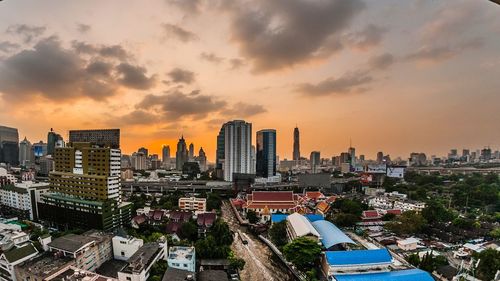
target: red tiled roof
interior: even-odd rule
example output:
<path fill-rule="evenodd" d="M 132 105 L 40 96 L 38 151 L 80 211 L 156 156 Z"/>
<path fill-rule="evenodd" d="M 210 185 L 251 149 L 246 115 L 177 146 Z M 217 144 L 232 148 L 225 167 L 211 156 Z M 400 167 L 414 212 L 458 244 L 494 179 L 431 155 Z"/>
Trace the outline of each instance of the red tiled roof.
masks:
<path fill-rule="evenodd" d="M 250 203 L 246 208 L 249 209 L 263 209 L 266 207 L 270 209 L 292 209 L 296 207 L 298 205 L 294 204 L 285 204 L 287 203 L 281 204 L 277 203 L 267 204 L 254 203 Z"/>
<path fill-rule="evenodd" d="M 294 201 L 294 195 L 292 191 L 253 191 L 252 194 L 251 200 L 255 202 L 289 202 Z"/>
<path fill-rule="evenodd" d="M 363 216 L 365 218 L 377 218 L 381 216 L 379 214 L 378 211 L 374 210 L 366 210 L 368 211 L 363 211 L 362 217 Z"/>
<path fill-rule="evenodd" d="M 189 220 L 192 216 L 192 212 L 188 211 L 184 211 L 174 210 L 172 211 L 170 211 L 170 219 L 174 221 L 178 221 L 185 222 Z"/>
<path fill-rule="evenodd" d="M 329 212 L 327 211 L 330 209 L 330 205 L 324 201 L 323 201 L 317 204 L 316 208 L 323 213 Z"/>
<path fill-rule="evenodd" d="M 156 220 L 161 220 L 164 214 L 163 211 L 159 210 L 155 210 L 153 214 L 153 219 Z"/>
<path fill-rule="evenodd" d="M 328 197 L 325 201 L 325 202 L 330 203 L 334 202 L 336 200 L 336 196 L 332 196 Z"/>
<path fill-rule="evenodd" d="M 167 234 L 177 234 L 179 230 L 180 231 L 182 223 L 180 222 L 169 221 L 167 225 L 165 230 Z"/>
<path fill-rule="evenodd" d="M 313 192 L 306 192 L 306 196 L 311 199 L 317 200 L 318 199 L 326 197 L 322 194 L 323 193 L 319 191 L 315 191 Z"/>
<path fill-rule="evenodd" d="M 199 214 L 197 218 L 197 222 L 198 226 L 212 226 L 216 218 L 216 214 L 211 212 L 209 213 L 205 213 Z"/>
<path fill-rule="evenodd" d="M 139 225 L 145 222 L 146 221 L 146 217 L 143 215 L 137 215 L 139 216 L 135 216 L 133 219 L 134 222 Z"/>
<path fill-rule="evenodd" d="M 389 209 L 391 210 L 387 210 L 386 213 L 391 214 L 400 215 L 402 214 L 402 210 L 398 209 Z"/>

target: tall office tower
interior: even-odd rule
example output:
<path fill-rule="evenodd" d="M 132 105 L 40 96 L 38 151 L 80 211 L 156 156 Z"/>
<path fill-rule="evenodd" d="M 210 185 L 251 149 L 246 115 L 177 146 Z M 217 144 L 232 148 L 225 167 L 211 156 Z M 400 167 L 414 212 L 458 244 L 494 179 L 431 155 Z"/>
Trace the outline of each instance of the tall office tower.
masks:
<path fill-rule="evenodd" d="M 33 155 L 32 146 L 30 142 L 28 141 L 26 137 L 25 137 L 23 141 L 20 142 L 19 147 L 19 161 L 21 166 L 26 166 L 24 167 L 31 165 L 33 162 Z"/>
<path fill-rule="evenodd" d="M 207 170 L 207 158 L 205 153 L 202 147 L 201 147 L 199 151 L 198 157 L 199 167 L 200 165 L 200 170 L 203 172 Z"/>
<path fill-rule="evenodd" d="M 376 162 L 377 160 L 377 163 L 382 163 L 383 161 L 384 156 L 383 152 L 378 152 L 377 155 L 376 159 L 377 158 Z"/>
<path fill-rule="evenodd" d="M 49 155 L 53 155 L 56 147 L 60 147 L 64 145 L 64 142 L 62 136 L 54 132 L 52 128 L 51 128 L 47 136 L 47 154 Z"/>
<path fill-rule="evenodd" d="M 318 172 L 321 159 L 320 156 L 320 152 L 318 151 L 312 151 L 310 155 L 310 161 L 311 171 L 312 173 L 316 173 Z"/>
<path fill-rule="evenodd" d="M 491 160 L 492 156 L 491 148 L 487 147 L 485 147 L 485 148 L 481 150 L 480 159 L 481 161 L 485 161 L 486 162 L 490 160 Z"/>
<path fill-rule="evenodd" d="M 366 161 L 365 160 L 365 154 L 364 156 L 363 154 L 359 156 L 359 160 L 362 162 Z"/>
<path fill-rule="evenodd" d="M 132 167 L 136 170 L 146 170 L 147 168 L 147 163 L 145 154 L 142 152 L 134 152 L 131 157 L 131 163 Z"/>
<path fill-rule="evenodd" d="M 250 174 L 255 174 L 256 168 L 256 149 L 254 145 L 251 145 L 251 152 L 250 157 L 251 161 L 250 170 Z"/>
<path fill-rule="evenodd" d="M 96 228 L 108 231 L 129 224 L 131 217 L 131 204 L 121 201 L 121 183 L 120 179 L 121 173 L 121 150 L 108 147 L 100 147 L 95 144 L 84 142 L 74 142 L 65 147 L 55 149 L 54 158 L 54 171 L 49 174 L 50 192 L 42 195 L 38 204 L 41 220 L 63 229 L 79 228 L 84 229 Z"/>
<path fill-rule="evenodd" d="M 252 138 L 252 124 L 241 120 L 236 120 L 225 123 L 222 127 L 224 131 L 224 180 L 229 181 L 233 181 L 233 174 L 236 173 L 251 174 L 252 172 L 251 150 Z"/>
<path fill-rule="evenodd" d="M 293 160 L 297 161 L 300 160 L 300 135 L 298 127 L 295 127 L 294 130 L 294 134 L 293 153 Z"/>
<path fill-rule="evenodd" d="M 466 157 L 470 155 L 470 150 L 468 149 L 463 149 L 462 153 L 462 157 Z"/>
<path fill-rule="evenodd" d="M 148 149 L 144 147 L 142 147 L 138 149 L 138 152 L 141 153 L 147 158 L 149 154 L 148 153 Z"/>
<path fill-rule="evenodd" d="M 348 151 L 350 162 L 351 165 L 354 166 L 356 161 L 355 148 L 353 147 L 349 147 Z"/>
<path fill-rule="evenodd" d="M 180 171 L 181 171 L 184 164 L 185 163 L 188 161 L 188 152 L 185 140 L 182 135 L 177 144 L 176 159 L 176 169 Z"/>
<path fill-rule="evenodd" d="M 32 146 L 33 154 L 35 158 L 35 160 L 39 159 L 41 157 L 48 155 L 48 148 L 47 144 L 42 142 L 42 141 L 37 142 L 39 143 L 33 143 Z"/>
<path fill-rule="evenodd" d="M 98 129 L 94 130 L 69 130 L 69 141 L 73 143 L 76 142 L 88 142 L 101 147 L 107 147 L 111 148 L 116 149 L 120 148 L 120 129 Z"/>
<path fill-rule="evenodd" d="M 194 145 L 192 142 L 189 146 L 188 157 L 189 161 L 193 161 L 194 159 Z"/>
<path fill-rule="evenodd" d="M 19 136 L 17 128 L 12 128 L 4 126 L 0 126 L 0 163 L 4 163 L 16 166 L 19 164 Z"/>
<path fill-rule="evenodd" d="M 272 129 L 264 129 L 266 130 L 261 130 L 256 133 L 256 175 L 262 177 L 266 178 L 271 177 L 276 175 L 277 156 L 276 155 L 276 130 Z"/>
<path fill-rule="evenodd" d="M 164 163 L 169 160 L 170 160 L 170 147 L 171 146 L 167 145 L 162 147 L 162 160 Z"/>
<path fill-rule="evenodd" d="M 225 147 L 225 131 L 224 126 L 222 126 L 217 137 L 216 158 L 215 172 L 218 179 L 223 179 L 224 177 L 224 173 L 223 171 L 224 167 Z"/>
<path fill-rule="evenodd" d="M 340 155 L 340 164 L 345 163 L 350 163 L 350 157 L 349 153 L 345 152 L 342 152 Z"/>

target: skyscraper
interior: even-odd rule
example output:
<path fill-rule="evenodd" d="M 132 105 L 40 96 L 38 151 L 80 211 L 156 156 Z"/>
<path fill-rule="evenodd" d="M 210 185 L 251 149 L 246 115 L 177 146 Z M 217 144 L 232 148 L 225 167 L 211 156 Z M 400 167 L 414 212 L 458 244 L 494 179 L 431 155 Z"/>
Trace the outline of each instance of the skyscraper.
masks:
<path fill-rule="evenodd" d="M 138 149 L 138 152 L 143 154 L 147 159 L 149 155 L 148 153 L 148 149 L 144 147 L 142 147 Z"/>
<path fill-rule="evenodd" d="M 377 153 L 377 163 L 382 163 L 383 161 L 384 156 L 383 151 L 382 153 L 381 151 Z"/>
<path fill-rule="evenodd" d="M 318 151 L 312 151 L 310 155 L 310 160 L 311 172 L 313 173 L 317 173 L 320 163 L 321 158 L 320 157 L 320 152 Z"/>
<path fill-rule="evenodd" d="M 256 175 L 262 177 L 267 178 L 276 175 L 276 165 L 277 161 L 276 152 L 276 130 L 272 129 L 265 129 L 257 132 L 256 137 Z"/>
<path fill-rule="evenodd" d="M 356 159 L 355 148 L 353 147 L 349 147 L 348 151 L 350 163 L 352 167 L 353 165 L 354 167 Z"/>
<path fill-rule="evenodd" d="M 28 141 L 26 137 L 25 137 L 23 141 L 20 142 L 19 147 L 19 159 L 20 165 L 24 166 L 28 166 L 33 163 L 33 158 L 32 144 Z"/>
<path fill-rule="evenodd" d="M 62 136 L 54 132 L 52 128 L 51 128 L 47 136 L 47 154 L 49 155 L 53 155 L 56 146 L 58 147 L 62 146 L 63 140 Z"/>
<path fill-rule="evenodd" d="M 181 171 L 184 164 L 185 163 L 188 161 L 188 152 L 185 140 L 182 135 L 177 144 L 176 159 L 176 169 L 180 171 Z"/>
<path fill-rule="evenodd" d="M 207 158 L 205 153 L 202 147 L 201 147 L 199 151 L 198 157 L 198 161 L 200 169 L 203 172 L 207 170 Z"/>
<path fill-rule="evenodd" d="M 222 126 L 217 137 L 216 159 L 216 163 L 215 168 L 216 176 L 219 180 L 224 178 L 224 173 L 223 171 L 224 167 L 225 147 L 225 131 L 224 126 Z"/>
<path fill-rule="evenodd" d="M 169 145 L 164 146 L 162 148 L 162 161 L 165 162 L 169 160 L 170 158 L 170 149 Z"/>
<path fill-rule="evenodd" d="M 69 130 L 69 142 L 89 142 L 93 144 L 97 145 L 101 147 L 108 147 L 116 149 L 120 148 L 120 129 L 98 129 L 94 130 Z"/>
<path fill-rule="evenodd" d="M 0 163 L 6 163 L 15 166 L 19 164 L 19 136 L 17 128 L 12 128 L 4 126 L 0 126 Z"/>
<path fill-rule="evenodd" d="M 189 161 L 193 161 L 194 159 L 194 145 L 192 142 L 189 146 L 188 157 Z"/>
<path fill-rule="evenodd" d="M 224 180 L 232 182 L 234 173 L 240 173 L 249 174 L 252 172 L 251 157 L 252 131 L 252 124 L 241 120 L 236 120 L 225 123 L 222 127 L 224 138 Z"/>
<path fill-rule="evenodd" d="M 298 127 L 295 127 L 294 131 L 294 135 L 293 152 L 293 160 L 297 161 L 300 160 L 300 135 Z"/>
<path fill-rule="evenodd" d="M 63 229 L 74 228 L 88 229 L 93 228 L 110 230 L 129 224 L 131 216 L 131 205 L 121 201 L 121 183 L 120 179 L 121 173 L 121 151 L 117 149 L 102 147 L 86 142 L 71 143 L 66 147 L 55 149 L 54 157 L 55 171 L 50 173 L 49 177 L 50 185 L 50 193 L 46 193 L 41 196 L 41 200 L 38 204 L 40 219 Z"/>

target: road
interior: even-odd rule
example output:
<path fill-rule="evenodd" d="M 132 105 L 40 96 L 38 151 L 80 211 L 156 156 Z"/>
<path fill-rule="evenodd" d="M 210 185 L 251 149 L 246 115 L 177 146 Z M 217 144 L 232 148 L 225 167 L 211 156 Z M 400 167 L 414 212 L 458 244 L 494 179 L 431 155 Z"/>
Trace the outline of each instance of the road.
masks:
<path fill-rule="evenodd" d="M 288 270 L 267 246 L 254 236 L 247 232 L 246 227 L 241 227 L 238 222 L 228 202 L 224 201 L 222 208 L 222 217 L 228 224 L 231 230 L 236 233 L 239 229 L 248 241 L 248 245 L 244 245 L 238 237 L 234 241 L 231 247 L 237 257 L 244 259 L 246 263 L 244 268 L 240 273 L 242 281 L 268 281 L 272 280 L 277 281 L 281 281 L 294 280 L 288 272 Z"/>

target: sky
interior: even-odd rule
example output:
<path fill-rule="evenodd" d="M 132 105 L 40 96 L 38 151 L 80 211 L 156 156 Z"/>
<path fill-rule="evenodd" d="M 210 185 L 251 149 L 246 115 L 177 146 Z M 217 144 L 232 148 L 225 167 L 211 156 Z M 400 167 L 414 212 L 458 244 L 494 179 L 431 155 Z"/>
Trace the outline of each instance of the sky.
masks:
<path fill-rule="evenodd" d="M 280 159 L 292 158 L 293 127 L 298 126 L 301 133 L 301 154 L 307 158 L 312 150 L 320 150 L 323 157 L 330 157 L 346 151 L 351 140 L 358 153 L 373 159 L 378 151 L 405 158 L 412 152 L 443 155 L 452 148 L 500 148 L 500 6 L 485 0 L 364 0 L 260 0 L 52 1 L 4 0 L 0 5 L 0 125 L 19 128 L 20 137 L 35 142 L 46 139 L 47 132 L 52 128 L 67 138 L 69 129 L 120 128 L 123 153 L 132 153 L 142 146 L 149 148 L 150 153 L 160 153 L 162 144 L 170 145 L 174 154 L 177 140 L 181 135 L 198 150 L 202 146 L 211 162 L 215 159 L 216 137 L 221 125 L 229 120 L 242 119 L 253 124 L 253 131 L 269 128 L 277 129 L 277 151 Z"/>

